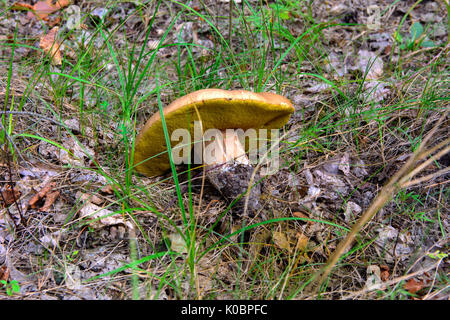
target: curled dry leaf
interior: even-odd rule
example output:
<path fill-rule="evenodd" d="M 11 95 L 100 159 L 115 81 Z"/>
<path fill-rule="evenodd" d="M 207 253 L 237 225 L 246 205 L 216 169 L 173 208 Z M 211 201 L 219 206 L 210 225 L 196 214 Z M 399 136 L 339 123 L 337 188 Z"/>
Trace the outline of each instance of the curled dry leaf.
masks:
<path fill-rule="evenodd" d="M 296 211 L 292 213 L 293 216 L 299 218 L 310 219 L 310 217 L 304 213 L 299 211 Z M 310 224 L 314 224 L 314 221 L 306 220 L 307 224 L 312 225 Z"/>
<path fill-rule="evenodd" d="M 61 65 L 62 61 L 59 42 L 56 41 L 56 37 L 59 30 L 59 27 L 56 26 L 50 30 L 48 34 L 45 35 L 40 38 L 40 48 L 44 50 L 45 54 L 50 56 L 51 62 L 54 65 Z"/>
<path fill-rule="evenodd" d="M 380 277 L 382 281 L 386 281 L 388 280 L 390 275 L 389 272 L 389 267 L 386 265 L 380 265 L 380 271 L 381 269 Z"/>
<path fill-rule="evenodd" d="M 58 197 L 59 197 L 60 193 L 58 190 L 57 190 L 47 194 L 46 197 L 44 205 L 38 211 L 45 212 L 49 211 L 51 207 L 55 202 Z"/>
<path fill-rule="evenodd" d="M 33 5 L 21 2 L 17 2 L 12 5 L 12 10 L 27 10 L 28 12 L 27 17 L 31 19 L 34 18 L 39 18 L 45 20 L 47 19 L 49 15 L 71 4 L 71 0 L 46 0 L 44 1 L 39 1 Z"/>
<path fill-rule="evenodd" d="M 46 198 L 44 205 L 40 210 L 41 211 L 47 211 L 49 208 L 54 202 L 59 195 L 59 191 L 53 190 L 56 186 L 56 182 L 49 181 L 43 186 L 41 190 L 34 195 L 28 202 L 28 206 L 31 206 L 31 208 L 37 208 L 38 202 L 42 199 Z"/>
<path fill-rule="evenodd" d="M 308 242 L 309 238 L 305 235 L 303 233 L 299 233 L 299 231 L 296 235 L 297 240 L 296 249 L 296 250 L 301 251 L 306 251 L 308 247 Z"/>
<path fill-rule="evenodd" d="M 34 10 L 33 5 L 27 4 L 28 3 L 16 2 L 11 6 L 11 10 L 22 10 L 26 11 L 30 10 Z"/>

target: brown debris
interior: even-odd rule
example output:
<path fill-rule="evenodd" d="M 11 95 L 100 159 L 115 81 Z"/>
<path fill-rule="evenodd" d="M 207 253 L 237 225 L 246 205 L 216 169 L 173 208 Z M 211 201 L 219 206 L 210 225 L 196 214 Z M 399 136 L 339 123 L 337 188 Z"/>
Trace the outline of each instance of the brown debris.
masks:
<path fill-rule="evenodd" d="M 0 280 L 8 281 L 9 277 L 10 271 L 7 267 L 6 265 L 2 265 L 4 266 L 0 267 Z"/>
<path fill-rule="evenodd" d="M 0 190 L 1 195 L 0 196 L 0 204 L 2 204 L 2 206 L 6 207 L 12 204 L 21 196 L 21 192 L 20 191 L 13 188 L 9 184 L 5 186 L 4 190 Z"/>
<path fill-rule="evenodd" d="M 47 20 L 48 16 L 49 15 L 71 4 L 71 0 L 46 0 L 44 1 L 39 1 L 33 5 L 28 4 L 23 2 L 17 2 L 13 4 L 12 9 L 15 10 L 24 10 L 28 11 L 27 17 L 31 19 L 38 18 L 43 20 Z"/>
<path fill-rule="evenodd" d="M 51 61 L 52 65 L 61 65 L 62 63 L 62 59 L 60 49 L 60 43 L 56 41 L 56 37 L 59 30 L 59 29 L 58 25 L 50 30 L 48 34 L 45 35 L 40 38 L 40 48 L 44 50 L 45 54 L 49 54 Z"/>
<path fill-rule="evenodd" d="M 45 201 L 43 206 L 38 210 L 41 211 L 48 211 L 53 203 L 54 203 L 60 194 L 61 193 L 57 190 L 53 190 L 56 186 L 55 182 L 51 181 L 44 185 L 44 186 L 41 190 L 32 197 L 28 203 L 28 204 L 31 208 L 36 209 L 38 206 L 38 202 L 45 197 Z"/>

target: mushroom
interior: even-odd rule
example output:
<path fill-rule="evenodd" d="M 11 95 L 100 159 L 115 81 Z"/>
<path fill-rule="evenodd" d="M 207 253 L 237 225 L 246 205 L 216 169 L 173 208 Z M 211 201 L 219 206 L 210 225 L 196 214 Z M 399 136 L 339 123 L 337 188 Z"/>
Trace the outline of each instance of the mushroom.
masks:
<path fill-rule="evenodd" d="M 245 152 L 247 144 L 242 142 L 242 132 L 252 130 L 257 133 L 253 140 L 257 139 L 263 129 L 278 129 L 286 124 L 294 110 L 291 102 L 282 96 L 272 93 L 255 93 L 243 90 L 230 91 L 218 89 L 204 89 L 191 93 L 179 98 L 163 109 L 164 118 L 168 133 L 171 140 L 172 155 L 181 152 L 184 163 L 204 164 L 207 178 L 216 189 L 227 199 L 232 201 L 249 190 L 249 182 L 254 170 Z M 137 171 L 148 176 L 158 176 L 170 170 L 170 162 L 160 112 L 156 112 L 147 122 L 136 138 L 134 156 L 134 163 Z M 248 206 L 251 210 L 259 207 L 260 186 L 256 185 L 250 189 Z M 242 208 L 245 198 L 243 197 L 235 203 L 237 208 Z M 183 137 L 182 143 L 177 143 L 179 137 Z M 194 149 L 193 157 L 189 150 Z M 194 141 L 189 140 L 194 136 Z"/>

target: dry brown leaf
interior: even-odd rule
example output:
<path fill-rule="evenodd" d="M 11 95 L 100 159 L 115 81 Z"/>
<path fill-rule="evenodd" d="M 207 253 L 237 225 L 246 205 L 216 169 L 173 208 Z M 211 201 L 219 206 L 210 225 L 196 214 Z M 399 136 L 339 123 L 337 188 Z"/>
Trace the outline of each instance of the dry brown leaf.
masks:
<path fill-rule="evenodd" d="M 29 4 L 20 2 L 16 2 L 11 6 L 11 10 L 25 10 L 23 11 L 33 10 L 33 6 Z"/>
<path fill-rule="evenodd" d="M 43 185 L 45 186 L 29 200 L 28 205 L 32 207 L 32 208 L 36 208 L 37 206 L 37 202 L 47 196 L 47 194 L 53 193 L 52 192 L 54 187 L 55 188 L 57 183 L 50 181 Z"/>
<path fill-rule="evenodd" d="M 47 212 L 56 200 L 59 197 L 60 193 L 59 191 L 54 191 L 47 194 L 46 197 L 44 205 L 38 210 L 42 212 Z"/>
<path fill-rule="evenodd" d="M 0 203 L 4 206 L 6 207 L 12 204 L 19 198 L 21 194 L 20 191 L 13 188 L 8 184 L 9 185 L 6 185 L 3 191 L 0 190 L 1 195 L 0 196 Z"/>
<path fill-rule="evenodd" d="M 105 185 L 101 190 L 101 192 L 106 194 L 113 195 L 114 193 L 114 188 L 110 185 Z"/>
<path fill-rule="evenodd" d="M 50 30 L 48 34 L 45 35 L 40 38 L 40 48 L 44 50 L 45 54 L 49 54 L 49 55 L 51 59 L 51 63 L 54 65 L 61 65 L 62 61 L 59 42 L 56 41 L 56 36 L 59 30 L 59 29 L 58 25 Z"/>
<path fill-rule="evenodd" d="M 61 17 L 57 17 L 53 19 L 49 19 L 47 22 L 47 24 L 49 27 L 53 27 L 61 24 L 62 20 L 62 18 Z"/>
<path fill-rule="evenodd" d="M 389 267 L 386 265 L 380 265 L 380 271 L 381 269 L 380 277 L 383 282 L 388 280 L 390 275 L 389 272 Z"/>
<path fill-rule="evenodd" d="M 300 251 L 305 251 L 307 250 L 308 240 L 309 240 L 307 236 L 301 233 L 297 233 L 296 235 L 297 239 L 296 249 Z"/>
<path fill-rule="evenodd" d="M 307 215 L 299 211 L 296 211 L 292 213 L 293 216 L 299 218 L 311 219 Z M 310 220 L 306 221 L 308 225 L 314 224 L 314 221 L 308 221 Z"/>
<path fill-rule="evenodd" d="M 418 281 L 413 278 L 409 280 L 404 284 L 403 288 L 409 292 L 409 293 L 414 294 L 424 288 L 424 283 L 422 280 Z"/>
<path fill-rule="evenodd" d="M 71 1 L 69 0 L 46 0 L 44 1 L 39 1 L 30 9 L 33 10 L 28 12 L 27 17 L 32 18 L 37 17 L 41 19 L 46 20 L 48 16 L 49 15 L 69 5 Z"/>

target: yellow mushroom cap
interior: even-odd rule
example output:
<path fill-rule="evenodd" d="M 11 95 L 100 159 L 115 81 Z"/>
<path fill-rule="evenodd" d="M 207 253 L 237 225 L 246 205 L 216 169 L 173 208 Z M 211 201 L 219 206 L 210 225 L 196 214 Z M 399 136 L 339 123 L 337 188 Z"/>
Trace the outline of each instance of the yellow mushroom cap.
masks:
<path fill-rule="evenodd" d="M 294 110 L 292 103 L 285 97 L 272 93 L 255 93 L 243 90 L 230 91 L 218 89 L 203 89 L 191 93 L 177 99 L 162 110 L 170 138 L 173 131 L 180 128 L 188 129 L 192 138 L 194 133 L 194 121 L 200 121 L 196 109 L 200 115 L 203 131 L 210 129 L 224 130 L 229 129 L 277 129 L 286 124 Z M 148 176 L 155 176 L 163 174 L 170 169 L 170 165 L 160 112 L 158 111 L 148 120 L 136 139 L 134 157 L 134 164 L 137 171 Z M 175 141 L 170 144 L 175 145 L 180 142 Z"/>

